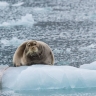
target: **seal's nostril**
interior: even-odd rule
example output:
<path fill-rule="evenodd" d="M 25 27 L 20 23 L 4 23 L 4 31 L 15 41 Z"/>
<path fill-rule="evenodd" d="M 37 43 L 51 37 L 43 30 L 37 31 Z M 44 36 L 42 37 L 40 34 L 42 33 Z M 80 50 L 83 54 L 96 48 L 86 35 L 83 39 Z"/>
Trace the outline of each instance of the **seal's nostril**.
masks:
<path fill-rule="evenodd" d="M 32 47 L 32 49 L 35 49 L 35 47 Z"/>

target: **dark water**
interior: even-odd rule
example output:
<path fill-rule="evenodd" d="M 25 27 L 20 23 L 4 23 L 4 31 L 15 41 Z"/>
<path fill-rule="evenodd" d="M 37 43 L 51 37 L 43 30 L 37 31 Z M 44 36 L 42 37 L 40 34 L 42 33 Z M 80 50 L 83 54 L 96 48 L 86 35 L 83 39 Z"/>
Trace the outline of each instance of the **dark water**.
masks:
<path fill-rule="evenodd" d="M 19 25 L 13 26 L 6 26 L 0 27 L 0 41 L 1 39 L 0 46 L 0 64 L 5 64 L 12 65 L 12 58 L 14 53 L 16 49 L 21 43 L 16 46 L 15 47 L 16 44 L 15 43 L 7 45 L 1 42 L 5 40 L 9 41 L 13 39 L 14 37 L 18 39 L 17 41 L 21 40 L 23 41 L 31 39 L 40 40 L 46 42 L 52 49 L 54 53 L 56 62 L 55 64 L 58 65 L 69 65 L 73 66 L 78 67 L 82 64 L 88 63 L 88 64 L 96 60 L 96 39 L 95 41 L 96 34 L 95 30 L 96 24 L 95 19 L 95 8 L 96 10 L 95 4 L 96 2 L 94 1 L 90 1 L 84 0 L 86 1 L 76 0 L 72 0 L 74 1 L 68 0 L 70 1 L 64 0 L 52 0 L 54 1 L 46 0 L 48 1 L 42 0 L 24 0 L 24 4 L 22 6 L 12 7 L 12 3 L 13 4 L 17 3 L 18 0 L 7 0 L 7 1 L 10 5 L 0 10 L 0 22 L 1 24 L 5 22 L 11 22 L 12 20 L 16 20 L 20 19 L 27 14 L 32 14 L 35 24 L 28 26 Z M 93 45 L 93 47 L 89 47 L 92 45 Z M 35 9 L 38 8 L 40 9 Z"/>
<path fill-rule="evenodd" d="M 1 31 L 2 31 L 1 35 L 1 39 L 5 38 L 6 39 L 12 39 L 12 37 L 17 37 L 19 39 L 34 39 L 43 41 L 47 43 L 52 49 L 54 53 L 56 61 L 56 65 L 62 65 L 66 64 L 78 67 L 82 64 L 89 63 L 95 60 L 96 52 L 95 48 L 87 50 L 87 45 L 88 46 L 92 44 L 95 44 L 95 39 L 94 34 L 92 37 L 94 37 L 93 39 L 89 34 L 88 37 L 85 35 L 88 34 L 85 29 L 87 27 L 89 31 L 91 26 L 91 29 L 93 24 L 92 22 L 88 22 L 90 23 L 90 26 L 86 24 L 83 23 L 85 22 L 79 22 L 67 21 L 65 22 L 39 22 L 31 28 L 31 27 L 26 28 L 24 27 L 20 27 L 18 26 L 14 28 L 6 29 L 2 28 Z M 13 45 L 4 46 L 4 48 L 0 47 L 0 52 L 2 55 L 0 56 L 1 60 L 1 64 L 12 64 L 12 57 L 15 51 L 17 46 L 14 47 L 15 44 Z M 79 29 L 83 27 L 84 25 L 84 27 L 85 32 L 81 34 L 79 31 L 81 30 Z M 86 47 L 84 50 L 82 48 L 80 51 L 80 47 Z M 78 25 L 80 26 L 77 26 Z M 90 31 L 89 33 L 90 34 Z"/>

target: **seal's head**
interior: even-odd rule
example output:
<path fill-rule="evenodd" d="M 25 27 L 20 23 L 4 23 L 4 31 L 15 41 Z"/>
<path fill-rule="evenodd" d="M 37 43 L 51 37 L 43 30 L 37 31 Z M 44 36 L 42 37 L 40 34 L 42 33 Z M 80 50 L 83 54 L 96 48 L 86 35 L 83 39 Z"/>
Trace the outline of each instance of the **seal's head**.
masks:
<path fill-rule="evenodd" d="M 25 52 L 26 50 L 26 55 L 28 55 L 33 56 L 38 55 L 39 51 L 39 46 L 37 42 L 35 41 L 30 41 L 26 43 L 26 48 Z"/>

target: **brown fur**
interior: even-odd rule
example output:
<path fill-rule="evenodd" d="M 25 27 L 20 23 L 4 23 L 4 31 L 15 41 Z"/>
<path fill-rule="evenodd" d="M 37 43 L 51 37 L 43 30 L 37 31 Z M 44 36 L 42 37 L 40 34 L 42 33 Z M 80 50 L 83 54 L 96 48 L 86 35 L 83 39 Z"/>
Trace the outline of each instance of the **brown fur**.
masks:
<path fill-rule="evenodd" d="M 20 66 L 31 65 L 35 64 L 39 64 L 52 65 L 54 64 L 54 56 L 49 46 L 45 43 L 41 41 L 39 41 L 29 40 L 31 41 L 27 41 L 20 45 L 17 49 L 13 57 L 13 62 L 14 66 L 17 66 L 15 67 Z"/>

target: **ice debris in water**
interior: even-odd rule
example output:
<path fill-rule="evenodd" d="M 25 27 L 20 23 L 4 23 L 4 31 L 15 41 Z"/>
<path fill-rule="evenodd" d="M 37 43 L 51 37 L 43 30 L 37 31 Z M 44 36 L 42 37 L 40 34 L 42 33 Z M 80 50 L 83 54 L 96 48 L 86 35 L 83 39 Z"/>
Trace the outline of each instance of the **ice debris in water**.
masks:
<path fill-rule="evenodd" d="M 23 2 L 18 2 L 18 3 L 11 5 L 15 7 L 18 6 L 16 7 L 23 5 L 25 3 Z"/>
<path fill-rule="evenodd" d="M 0 10 L 4 10 L 5 8 L 9 6 L 9 3 L 8 3 L 4 1 L 0 1 Z"/>
<path fill-rule="evenodd" d="M 1 39 L 1 43 L 4 45 L 1 46 L 16 46 L 16 47 L 25 41 L 23 40 L 21 40 L 15 37 L 14 36 L 11 40 L 3 39 Z"/>
<path fill-rule="evenodd" d="M 96 71 L 94 70 L 90 70 L 77 68 L 69 66 L 58 66 L 42 65 L 33 65 L 31 66 L 27 66 L 15 67 L 11 67 L 7 69 L 4 73 L 3 77 L 2 78 L 2 86 L 3 88 L 7 88 L 15 90 L 30 90 L 47 89 L 52 89 L 69 88 L 89 88 L 96 87 Z"/>
<path fill-rule="evenodd" d="M 83 51 L 84 50 L 96 49 L 96 45 L 95 44 L 91 44 L 91 45 L 85 47 L 81 47 L 79 50 Z"/>
<path fill-rule="evenodd" d="M 89 64 L 85 64 L 80 66 L 80 68 L 85 69 L 96 70 L 96 61 L 93 62 Z"/>
<path fill-rule="evenodd" d="M 32 26 L 35 22 L 33 17 L 32 14 L 26 14 L 26 15 L 21 17 L 21 19 L 17 20 L 18 21 L 12 20 L 9 22 L 3 22 L 1 25 L 0 23 L 0 27 L 4 27 L 15 26 L 23 25 L 28 26 Z"/>
<path fill-rule="evenodd" d="M 41 12 L 45 13 L 53 10 L 52 9 L 51 7 L 39 8 L 41 7 L 34 7 L 33 10 L 33 12 L 38 13 L 43 13 Z"/>
<path fill-rule="evenodd" d="M 63 53 L 65 51 L 62 49 L 55 48 L 54 51 L 54 53 Z"/>
<path fill-rule="evenodd" d="M 10 5 L 8 3 L 4 1 L 0 1 L 0 7 L 4 7 L 5 5 L 5 7 Z"/>

